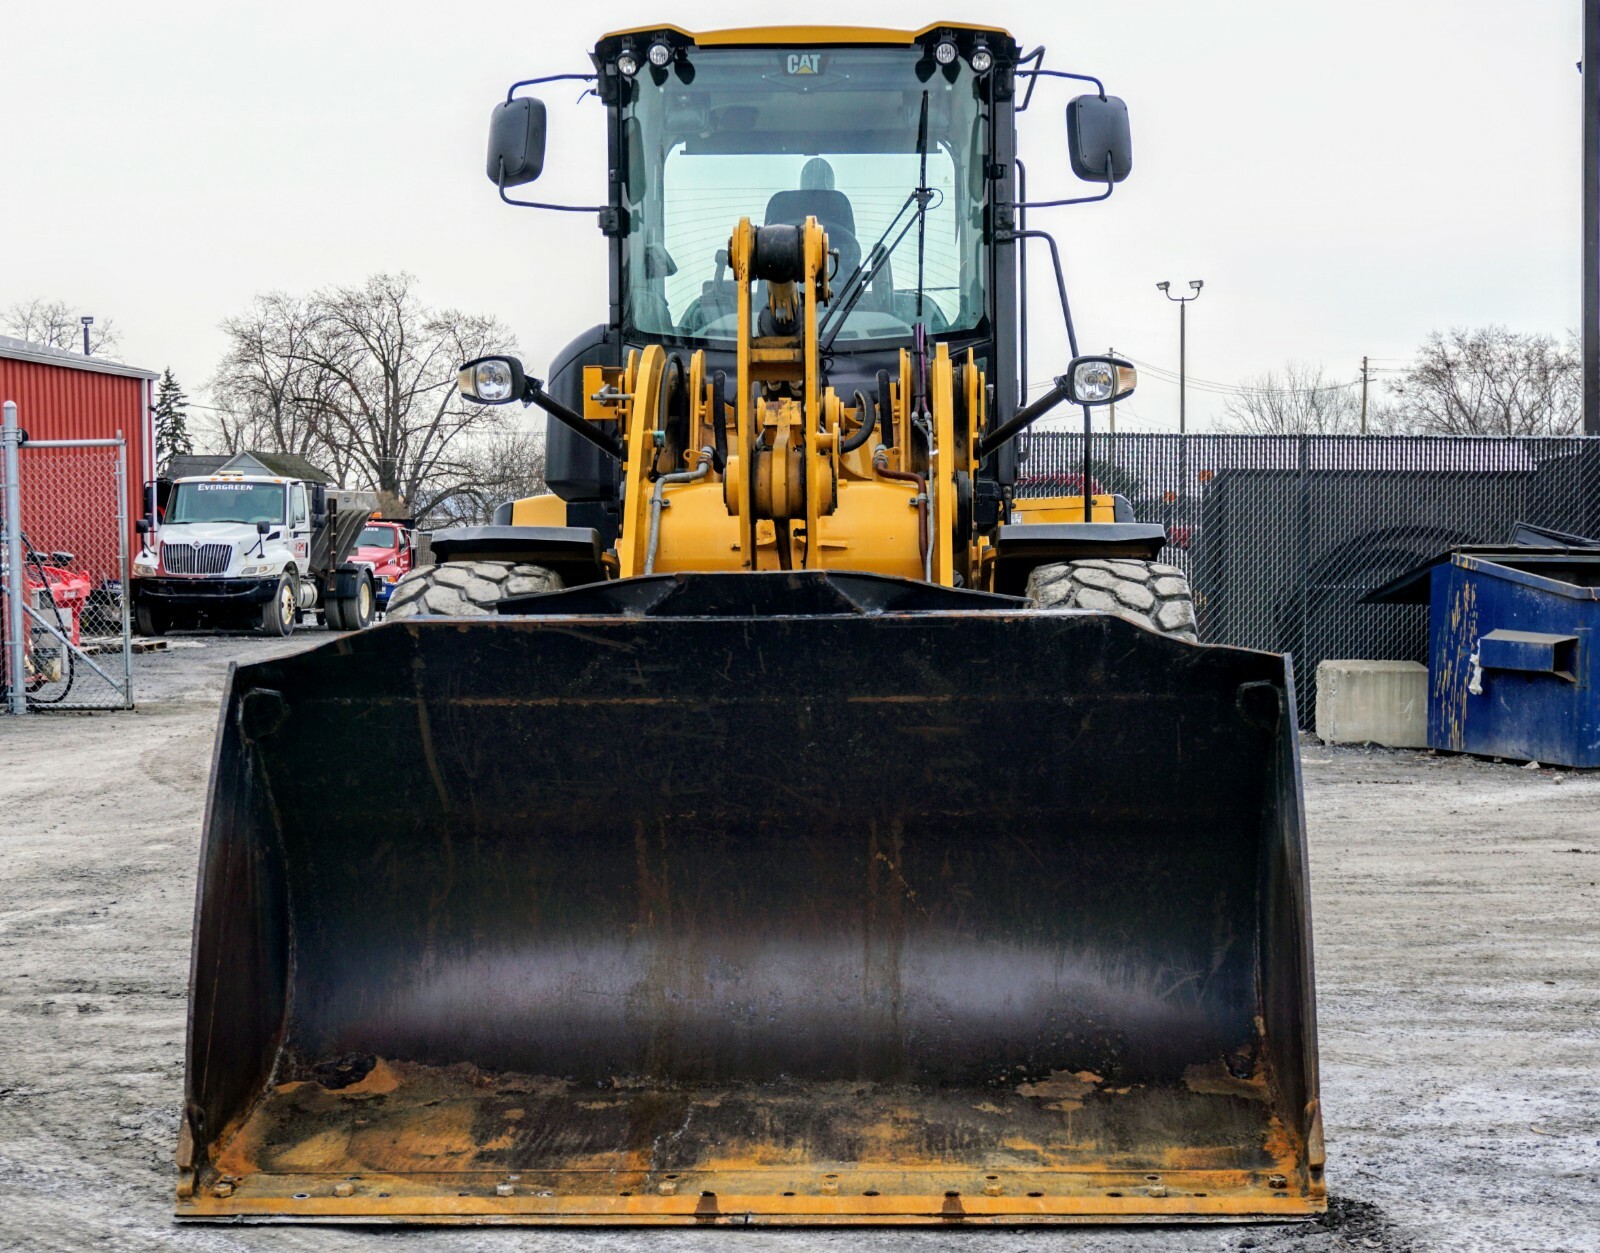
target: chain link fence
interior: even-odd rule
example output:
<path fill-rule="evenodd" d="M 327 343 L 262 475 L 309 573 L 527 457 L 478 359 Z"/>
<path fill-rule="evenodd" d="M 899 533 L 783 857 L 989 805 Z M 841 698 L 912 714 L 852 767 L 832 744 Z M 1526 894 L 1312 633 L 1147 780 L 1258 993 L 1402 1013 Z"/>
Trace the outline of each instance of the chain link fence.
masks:
<path fill-rule="evenodd" d="M 120 440 L 27 442 L 0 463 L 0 634 L 5 646 L 0 652 L 0 708 L 11 712 L 132 708 L 131 641 L 129 628 L 126 445 Z M 22 588 L 20 616 L 10 604 L 14 583 Z M 15 538 L 9 533 L 9 518 L 18 522 Z"/>
<path fill-rule="evenodd" d="M 1193 585 L 1202 640 L 1294 654 L 1302 727 L 1312 723 L 1315 667 L 1324 659 L 1396 659 L 1426 661 L 1426 607 L 1361 604 L 1366 593 L 1456 544 L 1505 542 L 1518 520 L 1578 535 L 1600 536 L 1600 437 L 1501 438 L 1095 434 L 1089 453 L 1095 490 L 1127 495 L 1139 520 L 1165 523 L 1170 539 L 1163 558 L 1187 569 Z M 1082 485 L 1082 433 L 1036 432 L 1028 436 L 1015 493 L 1023 497 L 1077 494 Z"/>

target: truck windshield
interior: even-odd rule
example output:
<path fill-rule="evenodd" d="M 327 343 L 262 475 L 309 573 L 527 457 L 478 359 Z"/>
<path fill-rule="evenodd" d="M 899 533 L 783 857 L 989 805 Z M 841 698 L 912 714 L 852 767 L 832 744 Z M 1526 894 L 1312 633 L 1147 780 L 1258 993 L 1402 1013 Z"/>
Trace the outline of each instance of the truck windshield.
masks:
<path fill-rule="evenodd" d="M 641 70 L 624 110 L 625 191 L 630 217 L 625 245 L 627 313 L 634 329 L 647 335 L 692 340 L 729 340 L 736 334 L 736 291 L 724 250 L 741 216 L 758 226 L 818 219 L 839 255 L 834 292 L 879 239 L 919 183 L 918 131 L 924 93 L 928 100 L 927 183 L 932 193 L 925 223 L 923 319 L 932 333 L 977 328 L 985 309 L 983 229 L 986 129 L 976 77 L 962 62 L 938 67 L 921 48 L 698 49 L 666 71 Z M 907 336 L 916 317 L 917 231 L 914 225 L 844 324 L 834 349 Z M 765 302 L 764 285 L 756 284 L 754 299 Z"/>
<path fill-rule="evenodd" d="M 168 524 L 229 522 L 252 524 L 259 522 L 278 524 L 285 521 L 285 490 L 284 485 L 226 481 L 180 482 L 175 487 L 165 520 Z"/>
<path fill-rule="evenodd" d="M 396 537 L 394 528 L 382 526 L 368 526 L 361 533 L 358 539 L 358 547 L 365 547 L 392 548 L 396 546 Z"/>

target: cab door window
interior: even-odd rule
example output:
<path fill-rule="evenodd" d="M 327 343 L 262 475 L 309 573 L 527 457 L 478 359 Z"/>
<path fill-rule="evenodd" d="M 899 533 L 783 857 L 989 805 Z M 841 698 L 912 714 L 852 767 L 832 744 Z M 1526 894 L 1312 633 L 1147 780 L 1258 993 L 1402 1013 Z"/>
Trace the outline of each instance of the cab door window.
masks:
<path fill-rule="evenodd" d="M 297 530 L 302 529 L 308 526 L 308 513 L 305 489 L 303 484 L 296 484 L 291 491 L 291 528 Z"/>

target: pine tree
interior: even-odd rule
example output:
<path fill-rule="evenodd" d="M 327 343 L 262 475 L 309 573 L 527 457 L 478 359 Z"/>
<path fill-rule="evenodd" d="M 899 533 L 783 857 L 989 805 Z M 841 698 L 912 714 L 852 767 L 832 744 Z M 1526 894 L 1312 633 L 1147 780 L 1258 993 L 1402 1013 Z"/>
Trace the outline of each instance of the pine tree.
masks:
<path fill-rule="evenodd" d="M 173 455 L 192 455 L 194 451 L 193 442 L 187 428 L 187 404 L 186 397 L 169 367 L 165 371 L 159 385 L 154 411 L 156 460 L 159 468 L 163 473 Z"/>

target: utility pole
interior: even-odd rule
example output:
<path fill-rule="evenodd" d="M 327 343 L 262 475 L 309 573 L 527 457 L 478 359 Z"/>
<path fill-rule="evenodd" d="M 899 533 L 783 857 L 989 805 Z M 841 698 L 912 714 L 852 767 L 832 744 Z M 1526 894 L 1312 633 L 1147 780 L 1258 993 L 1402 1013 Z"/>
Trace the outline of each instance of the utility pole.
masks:
<path fill-rule="evenodd" d="M 1186 304 L 1197 299 L 1204 284 L 1203 280 L 1191 280 L 1189 284 L 1192 294 L 1186 297 L 1171 295 L 1169 282 L 1158 283 L 1157 287 L 1170 300 L 1180 304 L 1180 394 L 1179 431 L 1180 435 L 1186 434 Z"/>
<path fill-rule="evenodd" d="M 94 321 L 93 316 L 81 316 L 80 321 L 82 327 L 83 343 L 83 354 L 86 356 L 90 355 L 90 327 Z"/>
<path fill-rule="evenodd" d="M 1362 359 L 1361 375 L 1362 383 L 1360 433 L 1364 437 L 1368 432 L 1368 413 L 1369 359 L 1365 354 Z"/>
<path fill-rule="evenodd" d="M 1600 0 L 1583 0 L 1582 117 L 1582 265 L 1582 396 L 1583 428 L 1586 435 L 1600 435 L 1600 72 L 1590 73 L 1591 67 L 1600 67 Z"/>

